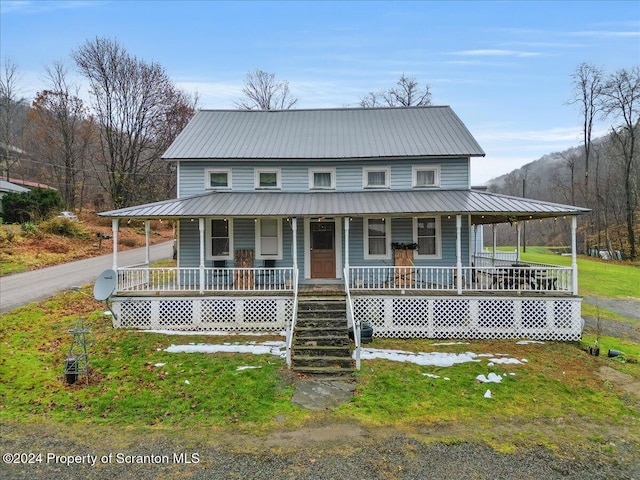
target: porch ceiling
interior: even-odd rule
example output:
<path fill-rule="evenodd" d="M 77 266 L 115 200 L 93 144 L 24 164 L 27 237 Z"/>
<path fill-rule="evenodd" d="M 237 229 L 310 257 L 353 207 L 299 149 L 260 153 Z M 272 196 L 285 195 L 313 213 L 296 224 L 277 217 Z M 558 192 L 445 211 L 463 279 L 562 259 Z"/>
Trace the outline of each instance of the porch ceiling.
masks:
<path fill-rule="evenodd" d="M 379 191 L 331 192 L 214 192 L 99 213 L 101 216 L 123 218 L 185 218 L 217 216 L 250 217 L 360 216 L 379 215 L 411 216 L 420 214 L 471 215 L 473 224 L 485 224 L 582 214 L 590 211 L 584 208 L 473 190 L 415 190 L 407 191 Z"/>

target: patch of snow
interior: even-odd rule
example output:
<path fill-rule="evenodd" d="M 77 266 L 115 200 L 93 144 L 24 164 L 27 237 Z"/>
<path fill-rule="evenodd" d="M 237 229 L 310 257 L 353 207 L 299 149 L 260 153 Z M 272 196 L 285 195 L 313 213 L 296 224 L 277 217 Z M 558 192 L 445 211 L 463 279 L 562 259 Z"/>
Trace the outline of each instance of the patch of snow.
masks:
<path fill-rule="evenodd" d="M 516 342 L 516 345 L 539 344 L 544 344 L 546 343 L 542 341 L 530 340 L 523 340 Z"/>
<path fill-rule="evenodd" d="M 491 358 L 489 363 L 488 364 L 489 366 L 493 366 L 495 364 L 522 364 L 522 362 L 517 359 L 513 358 Z"/>
<path fill-rule="evenodd" d="M 526 358 L 522 358 L 521 361 L 521 362 L 528 363 L 528 360 Z"/>
<path fill-rule="evenodd" d="M 468 362 L 479 362 L 475 353 L 467 352 L 458 354 L 441 352 L 432 352 L 428 353 L 422 352 L 417 353 L 398 350 L 385 350 L 381 349 L 361 348 L 361 360 L 384 359 L 392 361 L 414 363 L 420 365 L 425 365 L 445 367 Z M 355 359 L 355 350 L 353 355 Z"/>
<path fill-rule="evenodd" d="M 490 362 L 486 365 L 490 366 L 494 366 L 495 365 L 494 362 Z"/>
<path fill-rule="evenodd" d="M 156 367 L 162 367 L 166 365 L 166 363 L 157 363 L 153 365 Z"/>
<path fill-rule="evenodd" d="M 238 332 L 216 331 L 185 331 L 163 330 L 140 330 L 144 333 L 152 333 L 168 335 L 185 336 L 193 336 L 197 335 L 206 336 L 265 336 L 272 335 L 286 337 L 286 332 L 282 331 L 278 333 L 272 332 Z"/>
<path fill-rule="evenodd" d="M 484 398 L 492 398 L 492 395 L 491 390 L 488 389 L 485 393 L 484 396 Z"/>
<path fill-rule="evenodd" d="M 185 380 L 184 383 L 188 385 L 190 384 L 189 380 Z"/>
<path fill-rule="evenodd" d="M 441 376 L 429 373 L 423 373 L 422 375 L 427 377 L 436 379 L 439 378 L 444 378 L 442 379 L 448 381 L 451 379 L 448 377 L 441 377 Z"/>
<path fill-rule="evenodd" d="M 284 341 L 268 341 L 270 342 L 257 343 L 253 342 L 246 344 L 242 344 L 236 343 L 232 344 L 228 343 L 220 344 L 203 344 L 171 345 L 164 350 L 170 353 L 240 353 L 263 354 L 269 354 L 284 358 L 286 355 L 286 345 Z"/>
<path fill-rule="evenodd" d="M 251 369 L 259 369 L 263 367 L 261 366 L 238 366 L 236 369 L 236 371 L 241 371 Z"/>
<path fill-rule="evenodd" d="M 489 376 L 482 375 L 478 375 L 475 379 L 483 383 L 501 383 L 502 379 L 502 377 L 492 372 L 491 371 L 488 375 Z"/>
<path fill-rule="evenodd" d="M 103 314 L 103 316 L 111 316 L 113 315 L 111 311 L 104 311 Z"/>

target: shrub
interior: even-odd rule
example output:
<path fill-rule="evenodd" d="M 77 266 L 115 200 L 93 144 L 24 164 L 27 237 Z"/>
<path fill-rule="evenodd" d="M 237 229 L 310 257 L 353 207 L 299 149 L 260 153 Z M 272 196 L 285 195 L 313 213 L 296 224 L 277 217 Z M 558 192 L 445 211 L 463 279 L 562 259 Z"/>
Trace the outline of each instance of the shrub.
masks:
<path fill-rule="evenodd" d="M 47 233 L 69 237 L 74 237 L 84 239 L 88 239 L 90 236 L 88 231 L 81 223 L 64 218 L 57 218 L 57 217 L 48 220 L 40 224 L 41 228 Z"/>
<path fill-rule="evenodd" d="M 4 221 L 10 223 L 23 223 L 27 221 L 34 221 L 39 218 L 45 218 L 53 212 L 59 210 L 64 206 L 60 195 L 57 191 L 40 188 L 34 188 L 28 192 L 17 193 L 15 192 L 9 192 L 4 195 L 2 199 Z"/>
<path fill-rule="evenodd" d="M 36 237 L 40 235 L 40 232 L 38 228 L 34 223 L 30 221 L 25 221 L 27 222 L 22 223 L 21 228 L 23 233 L 28 236 L 36 236 Z"/>

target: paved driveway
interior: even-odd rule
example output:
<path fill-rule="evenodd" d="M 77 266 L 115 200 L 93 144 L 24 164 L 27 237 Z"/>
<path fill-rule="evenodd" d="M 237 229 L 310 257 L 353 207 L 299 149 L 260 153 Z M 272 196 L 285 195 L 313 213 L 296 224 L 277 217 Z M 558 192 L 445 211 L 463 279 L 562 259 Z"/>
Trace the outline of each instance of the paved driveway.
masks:
<path fill-rule="evenodd" d="M 93 283 L 102 271 L 112 267 L 113 259 L 112 254 L 78 261 L 0 278 L 0 314 L 35 301 L 40 301 L 67 290 L 72 286 L 81 286 Z M 123 266 L 141 263 L 145 261 L 145 247 L 118 252 L 118 264 Z M 172 257 L 172 242 L 165 242 L 151 246 L 151 262 Z"/>

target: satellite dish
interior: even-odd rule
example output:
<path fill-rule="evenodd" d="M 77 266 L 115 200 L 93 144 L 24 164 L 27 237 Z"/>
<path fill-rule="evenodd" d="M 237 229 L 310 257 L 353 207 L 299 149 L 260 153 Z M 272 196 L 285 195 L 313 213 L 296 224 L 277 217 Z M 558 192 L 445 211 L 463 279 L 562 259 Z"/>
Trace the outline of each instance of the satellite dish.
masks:
<path fill-rule="evenodd" d="M 117 284 L 117 274 L 113 269 L 108 269 L 101 273 L 101 274 L 97 279 L 94 286 L 94 298 L 99 301 L 103 301 L 108 299 L 112 295 L 116 288 Z"/>

